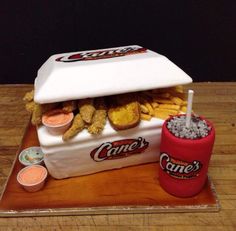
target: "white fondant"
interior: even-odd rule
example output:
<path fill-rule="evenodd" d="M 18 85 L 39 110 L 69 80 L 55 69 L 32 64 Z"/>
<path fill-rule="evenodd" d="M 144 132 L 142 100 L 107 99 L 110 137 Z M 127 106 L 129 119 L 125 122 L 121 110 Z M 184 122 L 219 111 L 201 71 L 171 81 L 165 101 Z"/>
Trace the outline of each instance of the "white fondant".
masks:
<path fill-rule="evenodd" d="M 168 59 L 164 56 L 150 50 L 145 51 L 147 52 L 118 57 L 103 59 L 85 61 L 67 62 L 60 62 L 56 61 L 57 58 L 78 53 L 78 52 L 59 54 L 51 56 L 42 66 L 39 70 L 37 78 L 35 80 L 35 95 L 34 100 L 38 103 L 47 103 L 64 101 L 74 99 L 111 95 L 129 92 L 139 91 L 157 88 L 161 88 L 190 83 L 193 80 L 183 71 Z M 135 48 L 140 46 L 125 46 Z M 105 51 L 110 49 L 101 49 Z"/>
<path fill-rule="evenodd" d="M 68 61 L 69 56 L 78 52 L 60 54 L 51 56 L 41 67 L 35 80 L 35 93 L 34 100 L 38 103 L 47 103 L 64 101 L 68 100 L 102 96 L 160 88 L 168 87 L 193 82 L 190 77 L 166 57 L 149 50 L 145 51 L 147 52 L 124 56 L 104 59 L 70 62 L 59 62 L 55 59 L 62 58 L 61 61 Z M 62 141 L 62 136 L 52 136 L 43 125 L 37 129 L 40 144 L 45 155 L 44 160 L 50 174 L 54 177 L 58 179 L 95 173 L 101 171 L 145 163 L 157 161 L 159 157 L 159 149 L 162 121 L 153 117 L 151 121 L 141 121 L 137 127 L 131 129 L 120 131 L 116 131 L 107 123 L 101 135 L 92 135 L 88 133 L 86 129 L 67 142 Z M 102 143 L 128 139 L 137 139 L 140 137 L 144 138 L 149 144 L 148 148 L 142 153 L 133 154 L 123 158 L 105 160 L 97 162 L 90 156 L 91 151 L 99 147 Z M 140 46 L 127 46 L 136 49 Z M 104 51 L 109 49 L 101 49 Z"/>
<path fill-rule="evenodd" d="M 161 127 L 163 123 L 163 120 L 152 118 L 151 121 L 141 121 L 137 127 L 131 129 L 120 131 L 115 131 L 110 125 L 108 121 L 101 135 L 92 135 L 85 129 L 71 140 L 67 142 L 62 141 L 62 136 L 54 136 L 50 134 L 44 126 L 42 126 L 37 129 L 39 141 L 43 152 L 44 152 L 44 162 L 49 172 L 54 178 L 61 179 L 69 177 L 84 175 L 90 174 L 106 170 L 120 168 L 128 166 L 152 162 L 158 161 L 159 157 L 159 148 L 161 131 Z M 92 159 L 90 155 L 91 151 L 99 147 L 102 143 L 128 139 L 137 139 L 140 137 L 144 138 L 149 144 L 148 148 L 142 153 L 133 154 L 123 158 L 107 160 L 109 159 L 98 162 Z"/>

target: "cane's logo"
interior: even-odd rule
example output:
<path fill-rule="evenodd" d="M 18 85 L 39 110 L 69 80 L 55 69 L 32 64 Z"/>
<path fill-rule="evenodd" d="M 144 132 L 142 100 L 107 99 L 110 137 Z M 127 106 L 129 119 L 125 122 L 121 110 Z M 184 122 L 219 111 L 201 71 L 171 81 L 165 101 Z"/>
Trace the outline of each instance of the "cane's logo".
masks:
<path fill-rule="evenodd" d="M 200 161 L 194 160 L 192 163 L 180 160 L 178 160 L 172 157 L 166 153 L 161 153 L 160 158 L 160 166 L 166 173 L 175 178 L 184 179 L 188 179 L 193 178 L 198 176 L 200 171 L 202 167 L 202 163 Z"/>
<path fill-rule="evenodd" d="M 100 50 L 91 52 L 81 52 L 71 55 L 67 55 L 57 58 L 56 61 L 61 62 L 68 62 L 85 61 L 101 59 L 104 59 L 118 57 L 122 56 L 138 54 L 146 52 L 147 49 L 145 48 L 133 46 L 130 47 L 120 48 L 104 50 Z"/>
<path fill-rule="evenodd" d="M 91 158 L 95 161 L 98 162 L 106 160 L 116 159 L 126 157 L 130 155 L 135 154 L 141 153 L 145 151 L 149 144 L 144 138 L 140 137 L 137 139 L 128 139 L 120 140 L 112 142 L 106 142 L 102 144 L 98 147 L 93 150 L 90 154 Z"/>

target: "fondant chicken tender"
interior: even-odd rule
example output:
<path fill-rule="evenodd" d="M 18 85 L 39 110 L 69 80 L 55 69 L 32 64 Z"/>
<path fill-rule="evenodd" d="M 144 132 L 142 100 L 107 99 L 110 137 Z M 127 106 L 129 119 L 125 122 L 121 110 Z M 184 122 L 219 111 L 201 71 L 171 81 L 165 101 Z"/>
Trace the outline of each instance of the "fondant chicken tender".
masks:
<path fill-rule="evenodd" d="M 42 121 L 42 117 L 43 113 L 44 113 L 56 108 L 58 104 L 58 103 L 41 104 L 34 103 L 34 108 L 33 108 L 31 121 L 33 125 L 40 125 Z"/>
<path fill-rule="evenodd" d="M 78 105 L 79 111 L 83 120 L 84 120 L 84 122 L 91 124 L 94 112 L 95 112 L 95 108 L 93 104 L 93 99 L 89 98 L 85 99 L 82 99 L 78 101 Z"/>
<path fill-rule="evenodd" d="M 62 138 L 65 142 L 66 141 L 70 139 L 76 135 L 81 131 L 84 129 L 85 124 L 80 114 L 77 114 L 74 118 L 73 122 L 70 128 L 63 134 Z"/>
<path fill-rule="evenodd" d="M 103 98 L 99 98 L 95 99 L 95 106 L 96 110 L 93 117 L 92 122 L 92 124 L 88 126 L 88 132 L 92 134 L 100 134 L 104 128 L 106 121 L 107 112 L 105 103 Z"/>
<path fill-rule="evenodd" d="M 77 109 L 76 101 L 74 100 L 70 100 L 72 101 L 67 101 L 63 102 L 62 107 L 63 112 L 68 113 L 72 112 Z"/>
<path fill-rule="evenodd" d="M 31 113 L 33 113 L 35 105 L 35 102 L 33 101 L 29 101 L 31 102 L 27 102 L 25 105 L 26 110 Z"/>
<path fill-rule="evenodd" d="M 34 96 L 34 90 L 31 91 L 26 93 L 24 97 L 23 98 L 24 101 L 29 102 L 33 100 Z"/>
<path fill-rule="evenodd" d="M 41 104 L 42 108 L 42 112 L 44 113 L 49 111 L 58 107 L 58 103 L 50 103 L 46 104 Z"/>
<path fill-rule="evenodd" d="M 41 124 L 42 120 L 42 113 L 43 115 L 42 105 L 35 103 L 32 115 L 31 121 L 33 125 L 37 125 Z"/>

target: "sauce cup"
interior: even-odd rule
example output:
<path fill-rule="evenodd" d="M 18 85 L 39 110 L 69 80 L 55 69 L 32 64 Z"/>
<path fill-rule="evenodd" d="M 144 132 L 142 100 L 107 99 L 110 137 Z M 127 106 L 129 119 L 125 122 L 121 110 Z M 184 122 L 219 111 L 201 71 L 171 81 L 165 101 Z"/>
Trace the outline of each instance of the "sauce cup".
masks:
<path fill-rule="evenodd" d="M 52 110 L 42 115 L 42 122 L 45 127 L 47 128 L 48 132 L 52 134 L 53 135 L 60 135 L 64 133 L 70 126 L 74 117 L 73 113 L 72 112 L 68 113 L 64 113 L 61 109 L 54 109 L 56 110 Z"/>
<path fill-rule="evenodd" d="M 19 161 L 22 165 L 26 166 L 35 165 L 43 165 L 44 161 L 44 155 L 40 147 L 34 146 L 36 147 L 30 147 L 23 150 L 21 152 L 19 156 Z"/>
<path fill-rule="evenodd" d="M 34 192 L 38 191 L 44 186 L 48 173 L 46 168 L 40 165 L 33 165 L 23 168 L 17 175 L 17 180 L 18 182 L 26 191 L 30 192 Z"/>

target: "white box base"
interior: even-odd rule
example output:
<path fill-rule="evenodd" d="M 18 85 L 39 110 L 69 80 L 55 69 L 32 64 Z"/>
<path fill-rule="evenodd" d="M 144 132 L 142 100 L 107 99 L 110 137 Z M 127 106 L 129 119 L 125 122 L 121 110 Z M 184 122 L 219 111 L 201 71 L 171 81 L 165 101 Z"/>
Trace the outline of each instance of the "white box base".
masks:
<path fill-rule="evenodd" d="M 116 169 L 128 166 L 136 165 L 145 163 L 154 162 L 159 160 L 159 149 L 161 133 L 161 127 L 164 121 L 156 118 L 152 118 L 151 121 L 141 121 L 137 127 L 131 129 L 120 131 L 115 131 L 110 125 L 108 121 L 101 135 L 92 135 L 85 129 L 71 140 L 67 142 L 62 141 L 62 136 L 54 136 L 50 134 L 44 126 L 41 126 L 37 129 L 39 141 L 43 152 L 44 152 L 44 162 L 51 176 L 57 179 L 59 179 L 90 174 L 106 170 Z M 99 151 L 94 151 L 95 154 L 93 159 L 91 153 L 92 151 L 99 147 L 106 155 L 98 156 Z M 128 145 L 129 139 L 135 139 L 132 144 Z M 106 148 L 114 148 L 108 150 Z M 119 141 L 114 143 L 111 143 L 115 141 Z"/>

